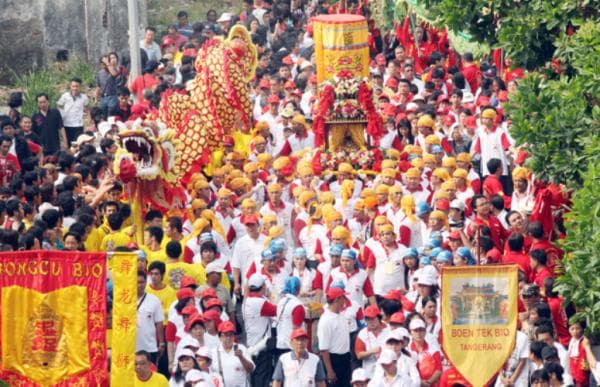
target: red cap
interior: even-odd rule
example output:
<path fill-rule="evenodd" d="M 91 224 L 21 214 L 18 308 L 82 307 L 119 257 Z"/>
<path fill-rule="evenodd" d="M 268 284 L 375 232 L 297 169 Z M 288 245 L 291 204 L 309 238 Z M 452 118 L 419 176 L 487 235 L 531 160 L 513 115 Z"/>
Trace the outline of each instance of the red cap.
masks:
<path fill-rule="evenodd" d="M 404 113 L 400 113 L 396 115 L 395 119 L 395 123 L 397 124 L 402 120 L 407 118 L 407 115 Z"/>
<path fill-rule="evenodd" d="M 376 63 L 379 65 L 384 65 L 386 64 L 386 60 L 384 55 L 382 54 L 378 54 L 375 58 Z"/>
<path fill-rule="evenodd" d="M 166 36 L 162 41 L 162 47 L 173 45 L 177 44 L 176 43 L 176 41 L 172 38 L 168 36 Z"/>
<path fill-rule="evenodd" d="M 477 127 L 477 125 L 476 118 L 473 116 L 468 116 L 464 118 L 463 123 L 463 124 L 465 127 L 473 129 Z"/>
<path fill-rule="evenodd" d="M 392 77 L 391 77 L 385 82 L 385 86 L 391 88 L 397 88 L 398 86 L 398 82 L 396 78 Z"/>
<path fill-rule="evenodd" d="M 284 83 L 284 89 L 295 89 L 296 87 L 295 83 L 293 81 L 289 80 Z"/>
<path fill-rule="evenodd" d="M 201 314 L 197 313 L 196 313 L 189 318 L 186 326 L 186 330 L 189 332 L 193 325 L 197 323 L 201 323 L 203 326 L 205 322 L 205 320 Z"/>
<path fill-rule="evenodd" d="M 180 279 L 180 288 L 184 288 L 192 286 L 197 287 L 197 286 L 196 282 L 194 278 L 190 276 L 185 276 Z"/>
<path fill-rule="evenodd" d="M 235 141 L 233 137 L 228 135 L 223 137 L 223 145 L 226 146 L 233 146 L 235 145 Z"/>
<path fill-rule="evenodd" d="M 395 289 L 390 289 L 384 297 L 386 299 L 390 300 L 401 301 L 402 299 L 402 294 L 399 290 Z"/>
<path fill-rule="evenodd" d="M 259 219 L 257 215 L 255 214 L 252 214 L 248 215 L 242 215 L 241 219 L 240 219 L 242 224 L 246 225 L 249 224 L 257 224 L 259 223 Z"/>
<path fill-rule="evenodd" d="M 438 103 L 440 103 L 444 101 L 447 102 L 449 102 L 449 97 L 447 95 L 441 94 L 443 95 L 439 95 L 436 101 Z"/>
<path fill-rule="evenodd" d="M 449 114 L 450 110 L 448 107 L 441 107 L 436 110 L 436 114 L 440 116 L 444 116 Z"/>
<path fill-rule="evenodd" d="M 297 329 L 293 331 L 290 336 L 290 340 L 292 340 L 303 337 L 308 339 L 308 335 L 306 331 L 302 329 Z"/>
<path fill-rule="evenodd" d="M 264 78 L 260 80 L 258 87 L 264 89 L 268 89 L 270 88 L 270 84 L 268 79 Z"/>
<path fill-rule="evenodd" d="M 282 59 L 282 63 L 286 65 L 293 65 L 293 59 L 289 55 L 287 56 Z"/>
<path fill-rule="evenodd" d="M 217 323 L 220 322 L 220 315 L 221 315 L 219 311 L 212 309 L 214 310 L 209 310 L 204 312 L 202 315 L 206 322 L 207 321 L 213 321 Z"/>
<path fill-rule="evenodd" d="M 490 249 L 486 254 L 486 259 L 489 263 L 490 262 L 498 263 L 502 261 L 502 253 L 496 249 Z"/>
<path fill-rule="evenodd" d="M 448 199 L 443 198 L 436 201 L 435 208 L 438 210 L 445 211 L 449 210 L 450 206 L 450 203 Z"/>
<path fill-rule="evenodd" d="M 458 230 L 454 230 L 450 232 L 448 238 L 454 240 L 460 240 L 462 239 L 459 231 Z"/>
<path fill-rule="evenodd" d="M 268 97 L 268 103 L 271 104 L 279 104 L 280 102 L 280 100 L 279 96 L 273 94 Z"/>
<path fill-rule="evenodd" d="M 292 90 L 292 94 L 296 95 L 301 97 L 303 94 L 301 90 L 297 89 L 296 88 L 293 92 Z"/>
<path fill-rule="evenodd" d="M 234 324 L 230 321 L 224 321 L 220 323 L 218 327 L 218 332 L 222 334 L 227 333 L 236 333 L 236 330 Z"/>
<path fill-rule="evenodd" d="M 395 117 L 397 111 L 397 107 L 389 103 L 385 103 L 387 104 L 383 104 L 383 106 L 382 113 L 387 116 L 390 117 Z"/>
<path fill-rule="evenodd" d="M 210 309 L 214 307 L 220 307 L 221 309 L 223 308 L 223 304 L 221 300 L 218 298 L 211 298 L 207 300 L 205 304 L 205 308 L 206 310 Z"/>
<path fill-rule="evenodd" d="M 401 312 L 397 312 L 393 314 L 392 314 L 389 319 L 389 323 L 403 324 L 405 320 L 406 319 L 404 314 Z"/>
<path fill-rule="evenodd" d="M 380 316 L 381 315 L 381 311 L 379 309 L 376 305 L 371 305 L 364 309 L 364 316 L 368 318 L 375 318 Z"/>
<path fill-rule="evenodd" d="M 188 48 L 184 50 L 182 56 L 185 57 L 196 57 L 198 56 L 198 52 L 196 49 L 192 48 Z"/>
<path fill-rule="evenodd" d="M 197 307 L 189 305 L 184 307 L 181 312 L 181 315 L 185 315 L 190 316 L 198 313 Z"/>
<path fill-rule="evenodd" d="M 343 289 L 335 287 L 336 288 L 331 288 L 327 291 L 326 295 L 328 300 L 334 300 L 340 297 L 346 297 L 345 291 Z"/>
<path fill-rule="evenodd" d="M 456 121 L 454 115 L 449 114 L 444 118 L 443 122 L 445 126 L 449 127 L 453 125 Z"/>
<path fill-rule="evenodd" d="M 179 289 L 176 294 L 178 300 L 182 300 L 188 298 L 193 298 L 195 295 L 194 290 L 193 290 L 189 288 L 185 287 L 180 289 Z"/>
<path fill-rule="evenodd" d="M 318 83 L 317 82 L 317 76 L 314 74 L 312 74 L 309 79 L 309 83 L 314 84 Z"/>
<path fill-rule="evenodd" d="M 216 292 L 213 288 L 209 287 L 205 288 L 200 294 L 200 299 L 202 300 L 206 298 L 216 298 L 218 297 Z"/>

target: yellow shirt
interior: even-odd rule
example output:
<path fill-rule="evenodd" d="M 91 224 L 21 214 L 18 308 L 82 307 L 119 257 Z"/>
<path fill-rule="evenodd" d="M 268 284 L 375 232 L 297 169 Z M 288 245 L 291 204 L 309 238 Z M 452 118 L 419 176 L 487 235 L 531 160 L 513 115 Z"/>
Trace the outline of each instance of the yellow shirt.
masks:
<path fill-rule="evenodd" d="M 100 247 L 103 239 L 106 234 L 97 228 L 92 228 L 86 239 L 84 242 L 85 251 L 94 252 L 100 251 Z"/>
<path fill-rule="evenodd" d="M 183 262 L 177 262 L 175 263 L 166 263 L 166 270 L 164 280 L 166 284 L 170 285 L 173 289 L 178 290 L 180 287 L 180 281 L 182 277 L 187 276 L 193 277 L 198 285 L 204 284 L 206 277 L 203 270 L 200 265 L 196 264 L 190 264 Z"/>
<path fill-rule="evenodd" d="M 161 289 L 155 289 L 150 286 L 152 285 L 146 285 L 146 292 L 154 295 L 160 300 L 164 315 L 164 321 L 166 326 L 168 319 L 168 313 L 170 305 L 177 299 L 176 292 L 170 285 L 166 285 Z"/>
<path fill-rule="evenodd" d="M 131 238 L 126 234 L 121 231 L 112 232 L 105 236 L 102 240 L 100 247 L 100 251 L 114 251 L 118 247 L 125 247 L 131 242 Z"/>
<path fill-rule="evenodd" d="M 158 249 L 160 250 L 153 251 L 144 246 L 142 248 L 145 252 L 147 255 L 147 260 L 148 264 L 152 263 L 154 261 L 159 261 L 165 263 L 169 260 L 167 256 L 164 248 Z"/>
<path fill-rule="evenodd" d="M 231 134 L 235 141 L 234 150 L 247 157 L 249 152 L 250 146 L 250 142 L 253 135 L 244 133 L 241 131 L 237 130 L 231 133 Z"/>
<path fill-rule="evenodd" d="M 134 385 L 135 387 L 139 386 L 154 387 L 168 387 L 169 383 L 165 376 L 161 374 L 154 372 L 153 372 L 151 377 L 147 380 L 146 381 L 142 381 L 138 379 L 137 375 L 136 374 Z"/>

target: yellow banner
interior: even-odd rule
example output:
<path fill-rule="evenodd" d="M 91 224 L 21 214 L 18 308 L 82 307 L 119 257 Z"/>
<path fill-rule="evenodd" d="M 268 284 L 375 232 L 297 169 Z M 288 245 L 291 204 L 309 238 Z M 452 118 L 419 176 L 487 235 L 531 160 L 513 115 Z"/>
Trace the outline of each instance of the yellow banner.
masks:
<path fill-rule="evenodd" d="M 112 336 L 111 369 L 111 386 L 132 386 L 136 377 L 134 364 L 136 345 L 137 291 L 137 255 L 133 253 L 114 253 L 112 259 L 113 289 Z"/>
<path fill-rule="evenodd" d="M 369 77 L 369 62 L 368 29 L 366 19 L 360 15 L 340 14 L 335 15 L 320 15 L 313 19 L 313 29 L 315 45 L 315 54 L 317 69 L 317 79 L 318 83 L 333 78 L 339 71 L 346 70 L 351 71 L 355 77 Z"/>
<path fill-rule="evenodd" d="M 516 335 L 517 323 L 518 267 L 514 265 L 508 266 L 491 266 L 451 267 L 442 269 L 442 292 L 441 313 L 443 336 L 442 346 L 447 358 L 474 387 L 483 387 L 499 371 L 513 351 Z"/>

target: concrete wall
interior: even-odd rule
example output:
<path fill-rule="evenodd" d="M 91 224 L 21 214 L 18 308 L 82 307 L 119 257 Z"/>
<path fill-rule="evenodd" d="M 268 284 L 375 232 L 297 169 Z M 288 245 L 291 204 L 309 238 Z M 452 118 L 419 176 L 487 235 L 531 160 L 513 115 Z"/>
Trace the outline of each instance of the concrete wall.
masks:
<path fill-rule="evenodd" d="M 128 47 L 128 27 L 127 0 L 2 0 L 0 10 L 0 82 L 5 82 L 10 78 L 11 70 L 21 73 L 30 69 L 49 64 L 55 61 L 57 52 L 68 49 L 69 56 L 77 55 L 93 63 L 97 63 L 101 55 L 109 51 L 124 52 Z M 140 25 L 145 26 L 147 13 L 146 0 L 137 0 L 140 8 Z"/>

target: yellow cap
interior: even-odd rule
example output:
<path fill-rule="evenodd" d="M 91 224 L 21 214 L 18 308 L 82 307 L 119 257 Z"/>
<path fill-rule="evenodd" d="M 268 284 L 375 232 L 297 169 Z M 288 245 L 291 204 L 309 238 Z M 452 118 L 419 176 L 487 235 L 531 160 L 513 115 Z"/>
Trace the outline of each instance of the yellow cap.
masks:
<path fill-rule="evenodd" d="M 440 219 L 442 220 L 446 220 L 447 216 L 446 215 L 443 211 L 437 210 L 435 210 L 430 213 L 429 218 Z"/>
<path fill-rule="evenodd" d="M 268 192 L 282 192 L 282 186 L 278 183 L 270 183 L 267 188 Z"/>
<path fill-rule="evenodd" d="M 420 158 L 415 158 L 412 160 L 411 161 L 411 165 L 416 168 L 423 169 L 424 167 L 424 162 L 423 158 L 418 157 Z"/>
<path fill-rule="evenodd" d="M 259 166 L 258 162 L 249 162 L 245 164 L 243 168 L 245 173 L 251 173 L 255 172 L 259 170 Z"/>
<path fill-rule="evenodd" d="M 193 199 L 191 205 L 192 209 L 195 210 L 200 209 L 204 209 L 207 207 L 207 203 L 202 199 Z"/>
<path fill-rule="evenodd" d="M 262 136 L 258 135 L 251 139 L 250 143 L 253 145 L 255 145 L 266 144 L 266 139 Z"/>
<path fill-rule="evenodd" d="M 456 158 L 456 160 L 460 162 L 471 163 L 471 157 L 469 153 L 463 152 L 464 153 L 459 153 Z"/>
<path fill-rule="evenodd" d="M 448 180 L 450 177 L 446 169 L 441 168 L 437 168 L 432 172 L 432 176 L 435 176 L 440 179 L 444 181 Z"/>
<path fill-rule="evenodd" d="M 264 164 L 272 160 L 272 156 L 270 154 L 266 153 L 262 153 L 257 155 L 257 161 L 262 164 L 262 167 L 264 167 Z"/>
<path fill-rule="evenodd" d="M 304 208 L 309 201 L 314 199 L 316 198 L 316 194 L 312 191 L 304 191 L 299 195 L 298 202 L 299 206 L 303 207 Z"/>
<path fill-rule="evenodd" d="M 517 167 L 513 170 L 512 174 L 513 180 L 528 180 L 529 171 L 527 168 L 521 167 Z"/>
<path fill-rule="evenodd" d="M 262 217 L 262 219 L 263 223 L 267 224 L 273 222 L 277 223 L 277 216 L 274 214 L 270 212 L 266 214 Z"/>
<path fill-rule="evenodd" d="M 394 148 L 391 148 L 386 150 L 386 156 L 390 159 L 396 160 L 396 161 L 400 160 L 401 156 L 401 152 Z"/>
<path fill-rule="evenodd" d="M 225 175 L 225 170 L 221 167 L 214 169 L 212 175 L 214 177 L 221 177 Z"/>
<path fill-rule="evenodd" d="M 396 176 L 396 172 L 394 169 L 390 168 L 386 168 L 382 170 L 381 175 L 383 177 L 391 178 L 395 178 Z"/>
<path fill-rule="evenodd" d="M 442 161 L 442 166 L 446 168 L 456 168 L 457 164 L 456 163 L 456 159 L 453 157 L 445 157 Z"/>
<path fill-rule="evenodd" d="M 387 195 L 389 192 L 389 186 L 385 184 L 379 184 L 376 188 L 376 194 L 383 194 Z"/>
<path fill-rule="evenodd" d="M 335 238 L 347 238 L 350 236 L 350 232 L 349 231 L 346 227 L 342 226 L 336 226 L 332 231 L 332 237 Z"/>
<path fill-rule="evenodd" d="M 255 126 L 255 128 L 257 131 L 261 130 L 265 130 L 269 129 L 269 125 L 268 122 L 264 121 L 258 121 Z"/>
<path fill-rule="evenodd" d="M 273 167 L 275 170 L 279 170 L 284 168 L 289 165 L 290 161 L 290 159 L 286 156 L 276 158 L 273 163 Z"/>
<path fill-rule="evenodd" d="M 428 135 L 425 139 L 426 144 L 429 145 L 441 145 L 441 141 L 439 137 L 437 135 L 433 134 L 432 135 Z"/>
<path fill-rule="evenodd" d="M 491 108 L 486 108 L 481 114 L 481 118 L 492 119 L 492 120 L 496 119 L 497 115 L 497 113 L 495 109 Z"/>
<path fill-rule="evenodd" d="M 391 195 L 395 193 L 402 193 L 403 191 L 401 187 L 397 185 L 393 185 L 389 187 L 388 194 Z"/>
<path fill-rule="evenodd" d="M 423 154 L 423 159 L 424 163 L 435 163 L 436 161 L 435 156 L 432 154 L 425 154 L 424 156 Z"/>
<path fill-rule="evenodd" d="M 396 169 L 398 165 L 398 163 L 396 160 L 388 159 L 384 159 L 386 160 L 382 160 L 381 165 L 382 170 L 387 169 Z"/>
<path fill-rule="evenodd" d="M 453 173 L 453 177 L 456 178 L 460 178 L 467 179 L 468 173 L 468 171 L 464 169 L 460 168 L 457 168 Z"/>
<path fill-rule="evenodd" d="M 406 177 L 411 178 L 420 178 L 421 176 L 421 172 L 418 168 L 412 167 L 414 168 L 409 168 L 406 173 Z"/>
<path fill-rule="evenodd" d="M 393 225 L 389 223 L 387 223 L 379 227 L 378 232 L 381 233 L 390 232 L 395 234 Z"/>
<path fill-rule="evenodd" d="M 309 166 L 302 166 L 302 167 L 298 169 L 298 175 L 301 177 L 305 177 L 313 175 L 313 171 L 311 167 Z"/>
<path fill-rule="evenodd" d="M 418 119 L 417 123 L 417 127 L 426 127 L 433 128 L 433 127 L 435 123 L 434 121 L 430 115 L 424 115 Z"/>
<path fill-rule="evenodd" d="M 372 197 L 376 195 L 376 193 L 374 189 L 369 187 L 366 187 L 361 191 L 360 196 L 361 199 L 365 199 L 369 197 Z"/>
<path fill-rule="evenodd" d="M 443 182 L 441 186 L 441 189 L 445 191 L 451 190 L 455 191 L 456 189 L 456 185 L 454 181 L 452 180 L 448 180 L 444 182 Z"/>
<path fill-rule="evenodd" d="M 218 190 L 217 195 L 220 198 L 229 197 L 233 195 L 233 192 L 230 190 L 226 188 L 223 187 Z"/>
<path fill-rule="evenodd" d="M 324 191 L 319 193 L 319 202 L 322 204 L 333 204 L 335 200 L 335 197 L 332 192 L 328 191 Z"/>
<path fill-rule="evenodd" d="M 256 202 L 251 198 L 246 198 L 242 201 L 241 206 L 241 208 L 255 208 L 256 206 Z"/>

